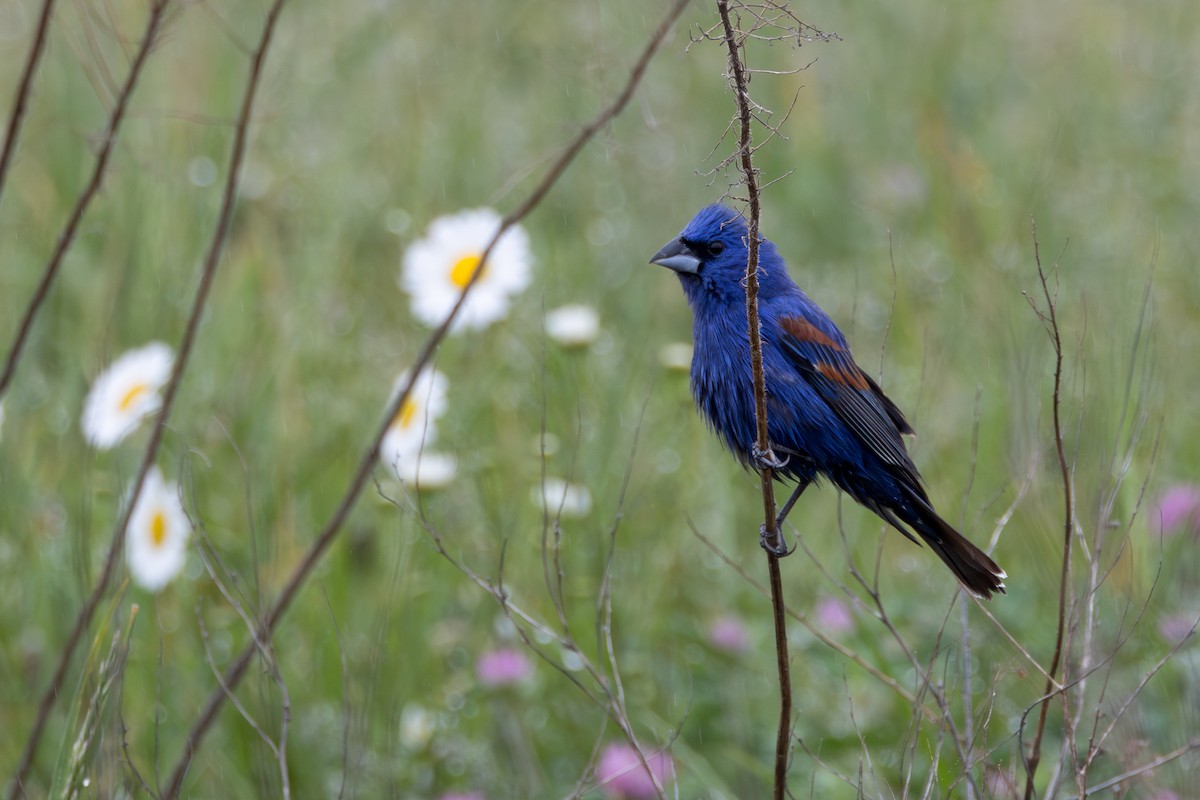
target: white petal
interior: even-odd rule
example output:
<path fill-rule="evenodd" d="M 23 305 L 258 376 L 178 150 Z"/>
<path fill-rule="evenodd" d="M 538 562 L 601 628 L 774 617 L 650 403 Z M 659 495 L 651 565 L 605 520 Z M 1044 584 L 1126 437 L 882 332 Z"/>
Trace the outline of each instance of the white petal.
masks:
<path fill-rule="evenodd" d="M 186 561 L 187 545 L 191 530 L 190 524 L 181 503 L 177 484 L 165 482 L 157 467 L 152 467 L 143 484 L 142 490 L 132 511 L 126 534 L 126 554 L 131 574 L 135 582 L 151 591 L 158 591 L 177 575 Z M 162 527 L 161 541 L 155 541 L 153 531 L 155 517 L 161 517 Z"/>
<path fill-rule="evenodd" d="M 396 473 L 399 464 L 413 457 L 437 438 L 435 420 L 444 413 L 447 403 L 448 379 L 436 369 L 428 368 L 419 375 L 407 400 L 410 409 L 408 418 L 393 420 L 380 445 L 380 461 Z M 389 402 L 393 402 L 407 383 L 409 374 L 406 369 L 394 382 Z"/>
<path fill-rule="evenodd" d="M 403 708 L 400 719 L 400 741 L 407 749 L 414 750 L 422 748 L 431 740 L 435 730 L 435 721 L 431 714 L 418 704 L 410 702 Z"/>
<path fill-rule="evenodd" d="M 456 303 L 463 289 L 451 279 L 455 265 L 465 258 L 479 257 L 499 227 L 501 216 L 492 209 L 475 209 L 436 219 L 430 224 L 426 237 L 412 243 L 403 256 L 399 284 L 411 297 L 414 316 L 426 325 L 435 326 L 442 322 Z M 531 257 L 528 234 L 520 227 L 508 229 L 492 250 L 484 271 L 477 280 L 453 327 L 454 331 L 483 328 L 504 317 L 509 310 L 508 296 L 524 289 L 531 280 Z"/>
<path fill-rule="evenodd" d="M 400 460 L 395 464 L 395 472 L 398 478 L 404 482 L 422 489 L 438 489 L 450 485 L 457 475 L 457 460 L 452 454 L 425 451 L 409 458 Z"/>
<path fill-rule="evenodd" d="M 456 327 L 472 329 L 482 329 L 506 316 L 509 305 L 508 295 L 495 291 L 493 287 L 478 286 L 472 292 L 464 306 L 456 323 Z"/>
<path fill-rule="evenodd" d="M 410 398 L 434 418 L 440 417 L 445 411 L 447 403 L 448 380 L 444 374 L 435 369 L 427 367 L 414 383 Z M 409 371 L 405 370 L 395 379 L 389 400 L 393 400 L 402 391 L 409 378 Z"/>
<path fill-rule="evenodd" d="M 431 419 L 418 419 L 406 428 L 394 425 L 388 429 L 380 446 L 380 456 L 382 463 L 394 472 L 398 472 L 398 465 L 420 453 L 426 446 L 436 440 L 436 427 Z"/>
<path fill-rule="evenodd" d="M 546 314 L 545 323 L 547 336 L 566 347 L 577 347 L 589 345 L 595 340 L 599 332 L 599 315 L 592 307 L 580 304 L 565 305 Z"/>
<path fill-rule="evenodd" d="M 423 291 L 412 295 L 411 306 L 413 315 L 418 321 L 431 328 L 436 327 L 443 322 L 457 301 L 458 293 L 457 289 L 451 290 L 441 287 L 431 287 Z"/>
<path fill-rule="evenodd" d="M 170 347 L 160 342 L 155 342 L 141 348 L 126 352 L 96 378 L 86 400 L 81 420 L 82 432 L 92 445 L 101 449 L 111 448 L 139 426 L 143 419 L 157 411 L 161 402 L 159 391 L 169 378 L 174 360 L 174 354 Z"/>
<path fill-rule="evenodd" d="M 494 282 L 508 294 L 514 294 L 526 288 L 531 280 L 531 270 L 532 258 L 528 234 L 519 226 L 514 226 L 505 233 L 489 258 L 488 270 Z"/>
<path fill-rule="evenodd" d="M 580 518 L 588 515 L 592 507 L 592 500 L 590 492 L 586 486 L 569 483 L 559 478 L 547 477 L 541 486 L 535 486 L 531 495 L 536 504 L 548 510 L 551 515 L 558 515 L 564 518 Z"/>
<path fill-rule="evenodd" d="M 499 213 L 488 207 L 461 211 L 456 214 L 443 216 L 436 219 L 430 225 L 430 239 L 441 244 L 450 246 L 459 245 L 478 250 L 482 249 L 498 229 L 501 219 Z"/>

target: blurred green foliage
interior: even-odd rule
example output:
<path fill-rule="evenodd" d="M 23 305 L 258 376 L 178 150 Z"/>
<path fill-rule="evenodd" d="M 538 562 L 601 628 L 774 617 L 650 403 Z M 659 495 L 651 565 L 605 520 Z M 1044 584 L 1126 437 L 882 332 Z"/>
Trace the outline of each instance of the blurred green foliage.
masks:
<path fill-rule="evenodd" d="M 1095 661 L 1117 652 L 1093 681 L 1078 746 L 1085 749 L 1091 710 L 1113 711 L 1170 646 L 1156 630 L 1161 615 L 1196 612 L 1193 537 L 1160 538 L 1149 510 L 1161 485 L 1196 478 L 1200 323 L 1200 6 L 1189 1 L 948 4 L 923 0 L 903 5 L 798 5 L 797 14 L 842 41 L 754 44 L 751 67 L 800 73 L 754 75 L 752 94 L 786 124 L 756 156 L 768 187 L 763 229 L 921 432 L 912 447 L 939 508 L 981 544 L 1029 480 L 994 552 L 1010 574 L 1009 594 L 987 608 L 1044 665 L 1053 647 L 1063 511 L 1049 421 L 1052 349 L 1023 292 L 1037 293 L 1031 219 L 1057 295 L 1069 366 L 1064 403 L 1082 534 L 1107 577 L 1091 608 L 1080 606 L 1072 668 L 1079 667 L 1086 629 Z M 485 204 L 511 210 L 578 126 L 611 99 L 665 8 L 642 0 L 570 3 L 293 3 L 285 8 L 261 88 L 234 227 L 161 457 L 250 610 L 269 602 L 343 495 L 393 383 L 426 338 L 395 283 L 401 254 L 435 216 Z M 687 520 L 759 576 L 757 479 L 736 467 L 693 412 L 685 376 L 659 366 L 659 347 L 689 337 L 690 315 L 672 276 L 645 262 L 702 205 L 720 198 L 738 179 L 718 164 L 731 148 L 723 48 L 694 38 L 717 19 L 709 3 L 693 4 L 624 115 L 600 135 L 526 223 L 537 259 L 535 282 L 497 327 L 447 340 L 436 362 L 450 380 L 450 410 L 439 426 L 439 448 L 458 453 L 459 482 L 420 501 L 454 557 L 493 579 L 504 553 L 504 583 L 515 602 L 550 623 L 556 616 L 542 577 L 543 514 L 529 499 L 541 475 L 541 431 L 559 443 L 544 469 L 590 487 L 593 513 L 561 524 L 566 614 L 582 648 L 597 663 L 596 607 L 616 519 L 611 577 L 613 639 L 631 719 L 644 744 L 672 744 L 684 798 L 764 796 L 777 709 L 769 603 L 690 533 Z M 146 430 L 107 454 L 88 449 L 77 423 L 89 381 L 117 353 L 154 339 L 178 343 L 213 223 L 261 4 L 218 1 L 178 4 L 134 98 L 105 184 L 51 294 L 7 399 L 0 451 L 0 772 L 11 774 L 61 643 L 94 580 Z M 474 788 L 493 798 L 565 796 L 587 768 L 597 738 L 620 739 L 601 711 L 544 661 L 519 688 L 480 687 L 474 659 L 512 638 L 496 602 L 437 554 L 408 502 L 381 469 L 379 479 L 274 638 L 291 701 L 288 754 L 295 796 L 421 796 Z M 855 627 L 834 637 L 937 711 L 847 566 L 874 576 L 896 631 L 945 690 L 960 728 L 970 695 L 978 787 L 1003 798 L 995 773 L 1020 774 L 1019 717 L 1042 694 L 1043 676 L 973 605 L 967 651 L 951 577 L 931 558 L 828 489 L 807 496 L 791 519 L 823 571 L 801 552 L 783 563 L 789 605 L 804 614 L 845 586 L 858 601 Z M 59 3 L 20 148 L 0 205 L 0 329 L 5 347 L 85 176 L 146 3 Z M 215 685 L 196 620 L 202 613 L 214 662 L 224 666 L 249 635 L 193 553 L 184 576 L 156 597 L 125 585 L 99 629 L 99 648 L 138 603 L 131 652 L 89 774 L 101 795 L 128 781 L 121 740 L 149 785 L 172 764 L 198 707 Z M 874 677 L 796 625 L 792 633 L 798 735 L 824 766 L 798 751 L 791 770 L 795 795 L 854 796 L 836 772 L 861 781 L 867 796 L 966 796 L 960 759 L 935 726 Z M 1196 731 L 1196 657 L 1190 650 L 1168 664 L 1123 717 L 1092 773 L 1097 782 L 1180 746 Z M 280 772 L 258 734 L 227 706 L 188 775 L 193 796 L 276 795 Z M 44 787 L 58 777 L 96 675 L 79 657 L 33 776 Z M 569 301 L 595 305 L 605 332 L 587 352 L 564 352 L 542 337 L 541 312 Z M 29 45 L 36 2 L 0 3 L 0 95 L 10 98 Z M 280 692 L 256 669 L 237 695 L 264 730 L 279 730 Z M 730 613 L 745 621 L 752 645 L 745 654 L 722 653 L 706 639 L 710 623 Z M 1197 762 L 1186 758 L 1134 782 L 1136 796 L 1189 786 Z M 1056 705 L 1039 786 L 1053 770 L 1063 731 Z M 1089 564 L 1080 556 L 1073 579 L 1082 587 Z"/>

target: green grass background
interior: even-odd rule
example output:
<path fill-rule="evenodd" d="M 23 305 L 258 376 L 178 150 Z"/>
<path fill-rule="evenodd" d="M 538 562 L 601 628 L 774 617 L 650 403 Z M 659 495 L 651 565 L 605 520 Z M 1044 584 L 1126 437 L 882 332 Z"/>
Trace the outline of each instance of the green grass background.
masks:
<path fill-rule="evenodd" d="M 1096 651 L 1114 656 L 1101 708 L 1111 711 L 1169 646 L 1155 628 L 1162 615 L 1197 611 L 1193 537 L 1159 538 L 1143 511 L 1122 540 L 1141 493 L 1197 476 L 1200 282 L 1200 6 L 1186 1 L 949 4 L 921 0 L 901 6 L 846 4 L 797 5 L 796 13 L 842 41 L 753 47 L 752 66 L 803 73 L 754 76 L 752 94 L 780 117 L 797 97 L 783 134 L 756 154 L 768 188 L 762 228 L 788 258 L 793 277 L 835 318 L 921 434 L 912 449 L 941 510 L 982 543 L 1031 471 L 1034 480 L 994 551 L 1012 578 L 990 610 L 1044 665 L 1053 647 L 1063 509 L 1049 423 L 1052 350 L 1023 293 L 1037 290 L 1030 219 L 1055 276 L 1068 365 L 1064 408 L 1083 535 L 1107 531 L 1099 562 L 1114 569 L 1097 597 Z M 186 481 L 190 507 L 253 606 L 271 598 L 340 499 L 397 375 L 426 337 L 395 282 L 402 252 L 436 216 L 475 206 L 515 207 L 563 143 L 614 94 L 665 8 L 642 0 L 458 5 L 294 0 L 285 8 L 259 93 L 243 196 L 159 463 L 170 478 Z M 673 275 L 645 263 L 704 204 L 720 198 L 737 176 L 714 168 L 732 145 L 719 139 L 732 112 L 721 46 L 688 40 L 717 21 L 711 3 L 690 7 L 626 112 L 591 144 L 528 221 L 536 278 L 500 325 L 447 340 L 437 359 L 451 386 L 438 446 L 459 455 L 459 481 L 421 500 L 455 557 L 493 577 L 505 552 L 505 582 L 516 601 L 549 621 L 554 612 L 541 576 L 542 515 L 529 499 L 541 473 L 541 426 L 561 443 L 545 469 L 589 486 L 596 503 L 588 518 L 562 521 L 566 606 L 582 647 L 595 659 L 595 606 L 624 473 L 632 473 L 612 561 L 613 636 L 633 724 L 648 745 L 672 743 L 683 797 L 758 797 L 768 791 L 777 706 L 769 604 L 689 533 L 687 518 L 760 577 L 757 480 L 734 465 L 693 412 L 685 378 L 658 365 L 660 346 L 690 337 L 690 316 Z M 77 425 L 88 383 L 116 354 L 155 338 L 177 345 L 216 213 L 238 105 L 264 6 L 220 0 L 177 7 L 131 105 L 107 179 L 39 319 L 5 406 L 0 471 L 0 773 L 11 775 L 61 644 L 94 579 L 147 432 L 103 454 L 85 445 Z M 544 662 L 524 686 L 489 691 L 474 678 L 474 659 L 505 641 L 499 606 L 436 553 L 415 515 L 369 492 L 274 638 L 292 703 L 288 747 L 294 796 L 336 796 L 345 770 L 347 796 L 431 797 L 454 788 L 501 798 L 565 796 L 585 769 L 605 716 Z M 0 333 L 5 347 L 86 175 L 111 98 L 100 63 L 121 82 L 144 2 L 59 4 L 20 147 L 0 205 Z M 102 610 L 97 647 L 140 605 L 126 667 L 86 768 L 96 797 L 128 784 L 121 739 L 148 782 L 172 764 L 199 705 L 214 687 L 195 617 L 200 608 L 218 665 L 240 650 L 248 633 L 192 553 L 184 575 L 156 597 L 126 585 Z M 797 626 L 791 633 L 798 734 L 827 766 L 796 754 L 792 788 L 797 796 L 855 796 L 834 771 L 862 781 L 867 796 L 966 796 L 957 758 L 896 694 Z M 962 626 L 950 577 L 936 561 L 827 488 L 806 497 L 791 520 L 828 575 L 801 553 L 783 563 L 787 602 L 802 613 L 849 584 L 848 557 L 878 579 L 895 626 L 963 713 Z M 1025 658 L 972 606 L 970 683 L 981 762 L 1018 773 L 1017 725 L 1043 684 Z M 1186 644 L 1127 712 L 1092 773 L 1098 781 L 1183 745 L 1196 731 L 1196 658 Z M 192 797 L 278 794 L 279 770 L 256 733 L 228 706 L 188 775 Z M 95 671 L 79 657 L 40 754 L 34 786 L 58 788 Z M 542 340 L 541 311 L 572 301 L 596 306 L 605 332 L 588 352 L 565 352 Z M 880 622 L 861 610 L 842 642 L 913 690 L 913 669 Z M 0 94 L 10 98 L 30 42 L 36 3 L 18 0 L 0 10 Z M 254 669 L 238 695 L 262 726 L 277 731 L 280 702 L 274 683 Z M 739 614 L 751 631 L 752 650 L 736 657 L 712 648 L 705 631 L 722 614 Z M 1195 758 L 1185 758 L 1128 785 L 1134 797 L 1194 786 Z M 400 719 L 419 706 L 436 722 L 427 745 L 406 746 Z M 1053 762 L 1062 728 L 1056 706 L 1047 745 Z M 216 167 L 216 183 L 195 185 L 206 164 Z"/>

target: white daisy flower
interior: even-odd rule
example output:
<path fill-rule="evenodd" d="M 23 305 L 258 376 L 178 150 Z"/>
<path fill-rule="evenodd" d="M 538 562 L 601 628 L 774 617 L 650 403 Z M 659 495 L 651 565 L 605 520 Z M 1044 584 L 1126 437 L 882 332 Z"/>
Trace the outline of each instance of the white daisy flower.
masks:
<path fill-rule="evenodd" d="M 126 554 L 131 574 L 135 582 L 150 591 L 159 591 L 178 574 L 185 562 L 191 527 L 182 505 L 177 484 L 165 482 L 158 468 L 152 467 L 145 480 L 140 494 L 132 512 L 127 530 Z"/>
<path fill-rule="evenodd" d="M 430 742 L 435 731 L 436 721 L 431 713 L 418 704 L 409 702 L 403 709 L 400 718 L 400 741 L 408 750 L 417 750 L 422 748 Z"/>
<path fill-rule="evenodd" d="M 592 307 L 581 304 L 571 304 L 557 308 L 546 314 L 545 325 L 547 335 L 562 346 L 570 348 L 584 347 L 593 343 L 599 334 L 600 326 L 599 315 Z"/>
<path fill-rule="evenodd" d="M 400 480 L 419 489 L 437 489 L 444 488 L 452 483 L 457 474 L 457 458 L 451 454 L 428 451 L 424 451 L 399 458 L 393 466 L 395 473 Z"/>
<path fill-rule="evenodd" d="M 143 419 L 157 411 L 161 403 L 160 390 L 170 377 L 175 355 L 170 347 L 160 342 L 154 342 L 141 348 L 126 352 L 96 378 L 85 402 L 81 425 L 84 436 L 95 447 L 108 450 L 135 430 Z"/>
<path fill-rule="evenodd" d="M 564 518 L 582 518 L 590 513 L 592 506 L 592 497 L 587 487 L 579 484 L 574 484 L 558 478 L 547 477 L 541 486 L 535 486 L 530 495 L 536 505 L 546 509 L 553 515 L 558 515 Z"/>
<path fill-rule="evenodd" d="M 435 420 L 445 412 L 448 381 L 443 374 L 433 369 L 426 369 L 418 377 L 409 396 L 396 413 L 381 444 L 380 455 L 382 462 L 404 480 L 401 465 L 409 461 L 414 461 L 425 446 L 433 441 L 436 435 Z M 393 400 L 408 381 L 409 372 L 405 371 L 395 381 L 391 396 Z"/>
<path fill-rule="evenodd" d="M 413 243 L 404 254 L 400 284 L 402 289 L 411 295 L 413 314 L 429 327 L 440 324 L 454 305 L 479 264 L 484 249 L 501 224 L 501 217 L 495 210 L 482 208 L 439 218 L 431 223 L 426 237 Z M 480 276 L 455 322 L 453 330 L 481 329 L 506 316 L 510 297 L 526 288 L 530 280 L 532 259 L 528 235 L 520 226 L 514 226 L 507 231 L 492 250 Z"/>
<path fill-rule="evenodd" d="M 692 345 L 685 342 L 672 342 L 665 345 L 660 349 L 658 358 L 660 365 L 669 370 L 686 372 L 690 371 L 693 349 Z"/>

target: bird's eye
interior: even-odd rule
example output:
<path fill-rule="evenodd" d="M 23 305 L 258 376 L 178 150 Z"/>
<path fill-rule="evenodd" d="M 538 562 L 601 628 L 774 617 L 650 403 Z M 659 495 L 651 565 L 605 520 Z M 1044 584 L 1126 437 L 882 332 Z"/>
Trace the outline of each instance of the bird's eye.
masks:
<path fill-rule="evenodd" d="M 725 249 L 725 245 L 723 242 L 718 240 L 711 243 L 708 248 L 711 254 L 716 255 L 720 255 Z"/>

